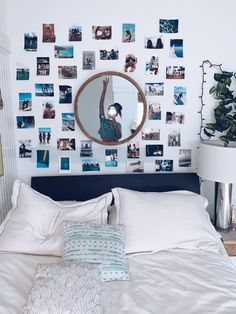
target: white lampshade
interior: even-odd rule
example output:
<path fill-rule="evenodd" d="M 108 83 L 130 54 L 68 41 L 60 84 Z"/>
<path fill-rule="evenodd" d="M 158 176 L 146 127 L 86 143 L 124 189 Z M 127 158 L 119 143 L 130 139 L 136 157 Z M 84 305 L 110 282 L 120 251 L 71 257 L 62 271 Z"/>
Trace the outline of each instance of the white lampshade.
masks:
<path fill-rule="evenodd" d="M 200 143 L 199 150 L 198 159 L 197 174 L 201 177 L 212 181 L 226 183 L 236 183 L 236 143 L 230 143 L 229 146 L 224 146 L 223 142 L 215 141 L 206 141 Z"/>

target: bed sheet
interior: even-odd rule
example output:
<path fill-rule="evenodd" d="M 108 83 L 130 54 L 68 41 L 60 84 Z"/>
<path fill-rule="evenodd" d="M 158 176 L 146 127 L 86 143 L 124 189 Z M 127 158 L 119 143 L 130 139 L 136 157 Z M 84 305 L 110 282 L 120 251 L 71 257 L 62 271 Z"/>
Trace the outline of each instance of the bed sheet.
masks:
<path fill-rule="evenodd" d="M 179 250 L 171 250 L 152 254 L 146 254 L 129 256 L 128 259 L 131 277 L 131 281 L 116 281 L 103 283 L 103 306 L 104 314 L 178 314 L 182 313 L 195 314 L 203 313 L 226 314 L 236 314 L 236 269 L 227 256 L 209 252 L 201 251 Z M 10 254 L 2 253 L 0 256 L 0 285 L 1 289 L 0 300 L 0 314 L 22 314 L 22 309 L 31 287 L 36 265 L 39 263 L 58 262 L 60 258 L 45 256 L 38 256 L 18 254 Z"/>

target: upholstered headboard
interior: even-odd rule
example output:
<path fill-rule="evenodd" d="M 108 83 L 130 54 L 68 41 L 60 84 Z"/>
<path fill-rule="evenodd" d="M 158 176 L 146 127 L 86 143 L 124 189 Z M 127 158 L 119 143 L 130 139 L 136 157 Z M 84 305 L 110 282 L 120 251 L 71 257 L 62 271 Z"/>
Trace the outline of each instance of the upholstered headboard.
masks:
<path fill-rule="evenodd" d="M 157 174 L 153 174 L 128 174 L 94 175 L 48 176 L 35 176 L 31 178 L 31 186 L 39 192 L 48 196 L 57 201 L 68 200 L 75 200 L 82 201 L 96 197 L 110 191 L 115 187 L 121 187 L 139 191 L 151 192 L 160 191 L 158 192 L 177 190 L 188 190 L 200 194 L 199 178 L 196 173 L 169 173 Z"/>

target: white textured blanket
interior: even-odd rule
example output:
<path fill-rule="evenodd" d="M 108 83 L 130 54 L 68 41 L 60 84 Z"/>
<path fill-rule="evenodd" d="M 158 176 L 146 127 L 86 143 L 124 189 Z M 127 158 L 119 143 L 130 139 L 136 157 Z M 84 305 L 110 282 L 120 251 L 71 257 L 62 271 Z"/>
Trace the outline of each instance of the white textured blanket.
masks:
<path fill-rule="evenodd" d="M 64 262 L 58 262 L 60 263 L 44 264 L 39 264 L 36 271 L 32 288 L 27 302 L 24 307 L 24 314 L 102 314 L 101 295 L 101 280 L 99 267 L 88 264 L 84 264 Z"/>

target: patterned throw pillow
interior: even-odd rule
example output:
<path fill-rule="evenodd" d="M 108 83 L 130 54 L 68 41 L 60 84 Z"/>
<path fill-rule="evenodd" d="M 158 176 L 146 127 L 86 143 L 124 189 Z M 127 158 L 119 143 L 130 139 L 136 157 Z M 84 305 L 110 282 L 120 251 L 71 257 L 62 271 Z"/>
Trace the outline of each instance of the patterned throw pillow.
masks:
<path fill-rule="evenodd" d="M 64 251 L 63 260 L 68 261 L 72 261 L 76 260 L 84 263 L 101 264 L 102 281 L 119 280 L 129 280 L 128 266 L 125 258 L 124 247 L 124 225 L 115 225 L 93 224 L 81 223 L 69 221 L 64 223 Z"/>

